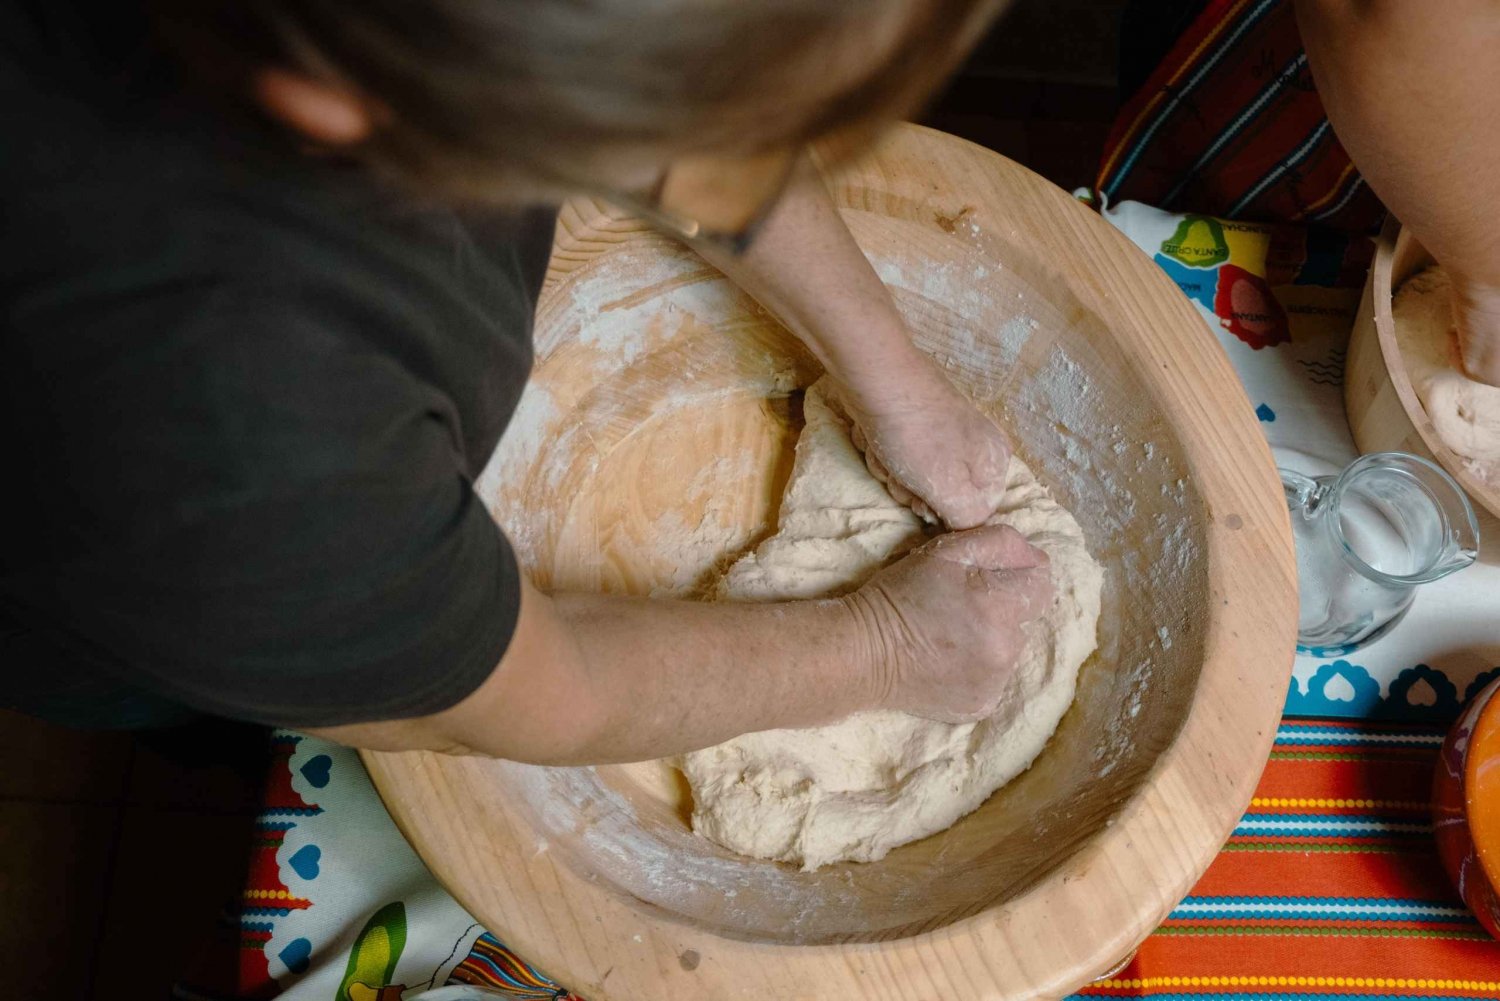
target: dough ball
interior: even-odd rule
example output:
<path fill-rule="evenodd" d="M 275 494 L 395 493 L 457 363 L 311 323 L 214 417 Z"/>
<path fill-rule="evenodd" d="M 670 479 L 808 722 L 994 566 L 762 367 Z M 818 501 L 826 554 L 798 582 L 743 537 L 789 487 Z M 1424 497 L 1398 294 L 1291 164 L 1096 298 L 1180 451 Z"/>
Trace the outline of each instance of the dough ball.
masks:
<path fill-rule="evenodd" d="M 756 732 L 686 756 L 680 763 L 694 795 L 693 830 L 740 854 L 799 864 L 807 870 L 843 860 L 874 861 L 900 845 L 946 829 L 1027 768 L 1039 754 L 1073 700 L 1078 669 L 1095 648 L 1103 570 L 1088 554 L 1078 522 L 1048 495 L 1023 462 L 1012 459 L 1004 499 L 992 522 L 1011 525 L 1049 554 L 1057 594 L 1049 611 L 1028 626 L 1028 640 L 1009 690 L 995 715 L 977 723 L 951 725 L 892 711 L 866 712 L 821 728 Z M 716 596 L 724 600 L 768 601 L 827 596 L 851 591 L 881 567 L 923 541 L 922 523 L 870 475 L 850 439 L 848 423 L 828 405 L 817 383 L 805 394 L 805 417 L 775 534 L 729 568 L 719 583 Z"/>

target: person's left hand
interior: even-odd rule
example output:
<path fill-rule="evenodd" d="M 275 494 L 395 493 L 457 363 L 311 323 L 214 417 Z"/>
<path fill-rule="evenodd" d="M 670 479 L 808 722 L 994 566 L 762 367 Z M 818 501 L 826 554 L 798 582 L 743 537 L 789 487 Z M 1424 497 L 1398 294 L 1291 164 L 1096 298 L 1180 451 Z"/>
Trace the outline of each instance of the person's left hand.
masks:
<path fill-rule="evenodd" d="M 962 530 L 981 526 L 997 507 L 1004 491 L 1011 450 L 1006 434 L 950 383 L 924 355 L 920 364 L 902 374 L 899 383 L 874 397 L 869 393 L 857 395 L 840 385 L 837 397 L 853 423 L 853 441 L 865 458 L 867 466 L 899 503 L 907 504 L 926 521 L 943 523 L 949 529 Z"/>

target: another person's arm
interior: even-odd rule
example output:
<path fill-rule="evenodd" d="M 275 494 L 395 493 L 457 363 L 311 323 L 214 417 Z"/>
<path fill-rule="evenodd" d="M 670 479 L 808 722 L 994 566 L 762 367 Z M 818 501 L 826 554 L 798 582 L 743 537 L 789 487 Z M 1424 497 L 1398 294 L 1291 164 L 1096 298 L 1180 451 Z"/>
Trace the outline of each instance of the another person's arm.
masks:
<path fill-rule="evenodd" d="M 1488 0 L 1453 0 L 1435 5 L 1405 0 L 1298 0 L 1298 17 L 1314 77 L 1335 132 L 1374 191 L 1453 277 L 1455 315 L 1465 366 L 1474 378 L 1500 386 L 1500 213 L 1494 191 L 1500 151 L 1500 5 Z"/>
<path fill-rule="evenodd" d="M 1044 555 L 1009 528 L 985 528 L 940 538 L 885 570 L 848 598 L 771 604 L 701 603 L 573 594 L 546 595 L 524 584 L 520 616 L 509 647 L 498 667 L 478 690 L 449 710 L 414 719 L 341 726 L 312 731 L 351 745 L 384 750 L 430 749 L 452 753 L 478 753 L 535 763 L 574 764 L 641 760 L 683 753 L 753 730 L 822 724 L 864 709 L 893 708 L 950 720 L 978 719 L 991 711 L 1012 670 L 1023 641 L 1022 624 L 1044 611 L 1052 596 Z"/>
<path fill-rule="evenodd" d="M 807 345 L 841 385 L 841 399 L 856 425 L 857 441 L 876 475 L 886 482 L 897 500 L 938 517 L 951 528 L 968 528 L 982 523 L 994 511 L 1003 490 L 1010 449 L 1003 432 L 954 388 L 937 366 L 914 345 L 889 294 L 842 221 L 814 164 L 804 157 L 789 187 L 745 254 L 734 256 L 707 244 L 694 247 L 764 305 Z"/>

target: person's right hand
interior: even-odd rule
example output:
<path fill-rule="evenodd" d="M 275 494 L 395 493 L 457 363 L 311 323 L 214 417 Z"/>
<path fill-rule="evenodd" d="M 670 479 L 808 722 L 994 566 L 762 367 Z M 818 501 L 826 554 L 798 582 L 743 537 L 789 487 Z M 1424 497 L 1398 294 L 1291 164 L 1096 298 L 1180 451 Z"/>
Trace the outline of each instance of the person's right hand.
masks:
<path fill-rule="evenodd" d="M 940 536 L 880 572 L 847 599 L 866 625 L 872 647 L 879 706 L 948 722 L 970 722 L 993 714 L 1014 671 L 1025 640 L 1022 626 L 1045 611 L 1054 596 L 1048 557 L 1009 526 L 991 526 Z"/>
<path fill-rule="evenodd" d="M 1455 360 L 1461 370 L 1477 381 L 1500 387 L 1500 288 L 1469 281 L 1457 275 L 1452 275 L 1453 312 L 1461 358 Z"/>

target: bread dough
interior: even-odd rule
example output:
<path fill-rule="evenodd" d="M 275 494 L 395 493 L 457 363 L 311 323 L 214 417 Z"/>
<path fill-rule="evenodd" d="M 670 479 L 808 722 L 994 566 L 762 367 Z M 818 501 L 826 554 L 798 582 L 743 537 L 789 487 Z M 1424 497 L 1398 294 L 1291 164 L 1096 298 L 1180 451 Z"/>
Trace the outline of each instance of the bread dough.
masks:
<path fill-rule="evenodd" d="M 1451 308 L 1449 278 L 1441 268 L 1433 266 L 1406 280 L 1394 298 L 1393 313 L 1396 337 L 1409 379 L 1442 442 L 1460 456 L 1472 473 L 1484 481 L 1500 485 L 1500 389 L 1468 378 L 1462 370 Z"/>
<path fill-rule="evenodd" d="M 980 805 L 992 792 L 1030 766 L 1072 702 L 1078 669 L 1095 647 L 1103 569 L 1089 556 L 1079 524 L 1045 491 L 1022 461 L 1012 460 L 1004 499 L 993 522 L 1011 525 L 1049 554 L 1057 594 L 1051 609 L 1029 625 L 1019 667 L 997 713 L 980 723 L 951 725 L 892 711 L 862 712 L 836 724 L 809 729 L 756 732 L 686 756 L 680 764 L 694 792 L 693 830 L 743 855 L 801 864 L 806 871 L 841 860 L 874 861 L 899 845 L 941 831 Z M 799 439 L 775 534 L 731 567 L 718 584 L 718 598 L 763 601 L 827 596 L 851 591 L 883 565 L 924 540 L 922 522 L 873 479 L 851 441 L 847 422 L 830 408 L 817 384 L 805 394 L 805 427 Z"/>

